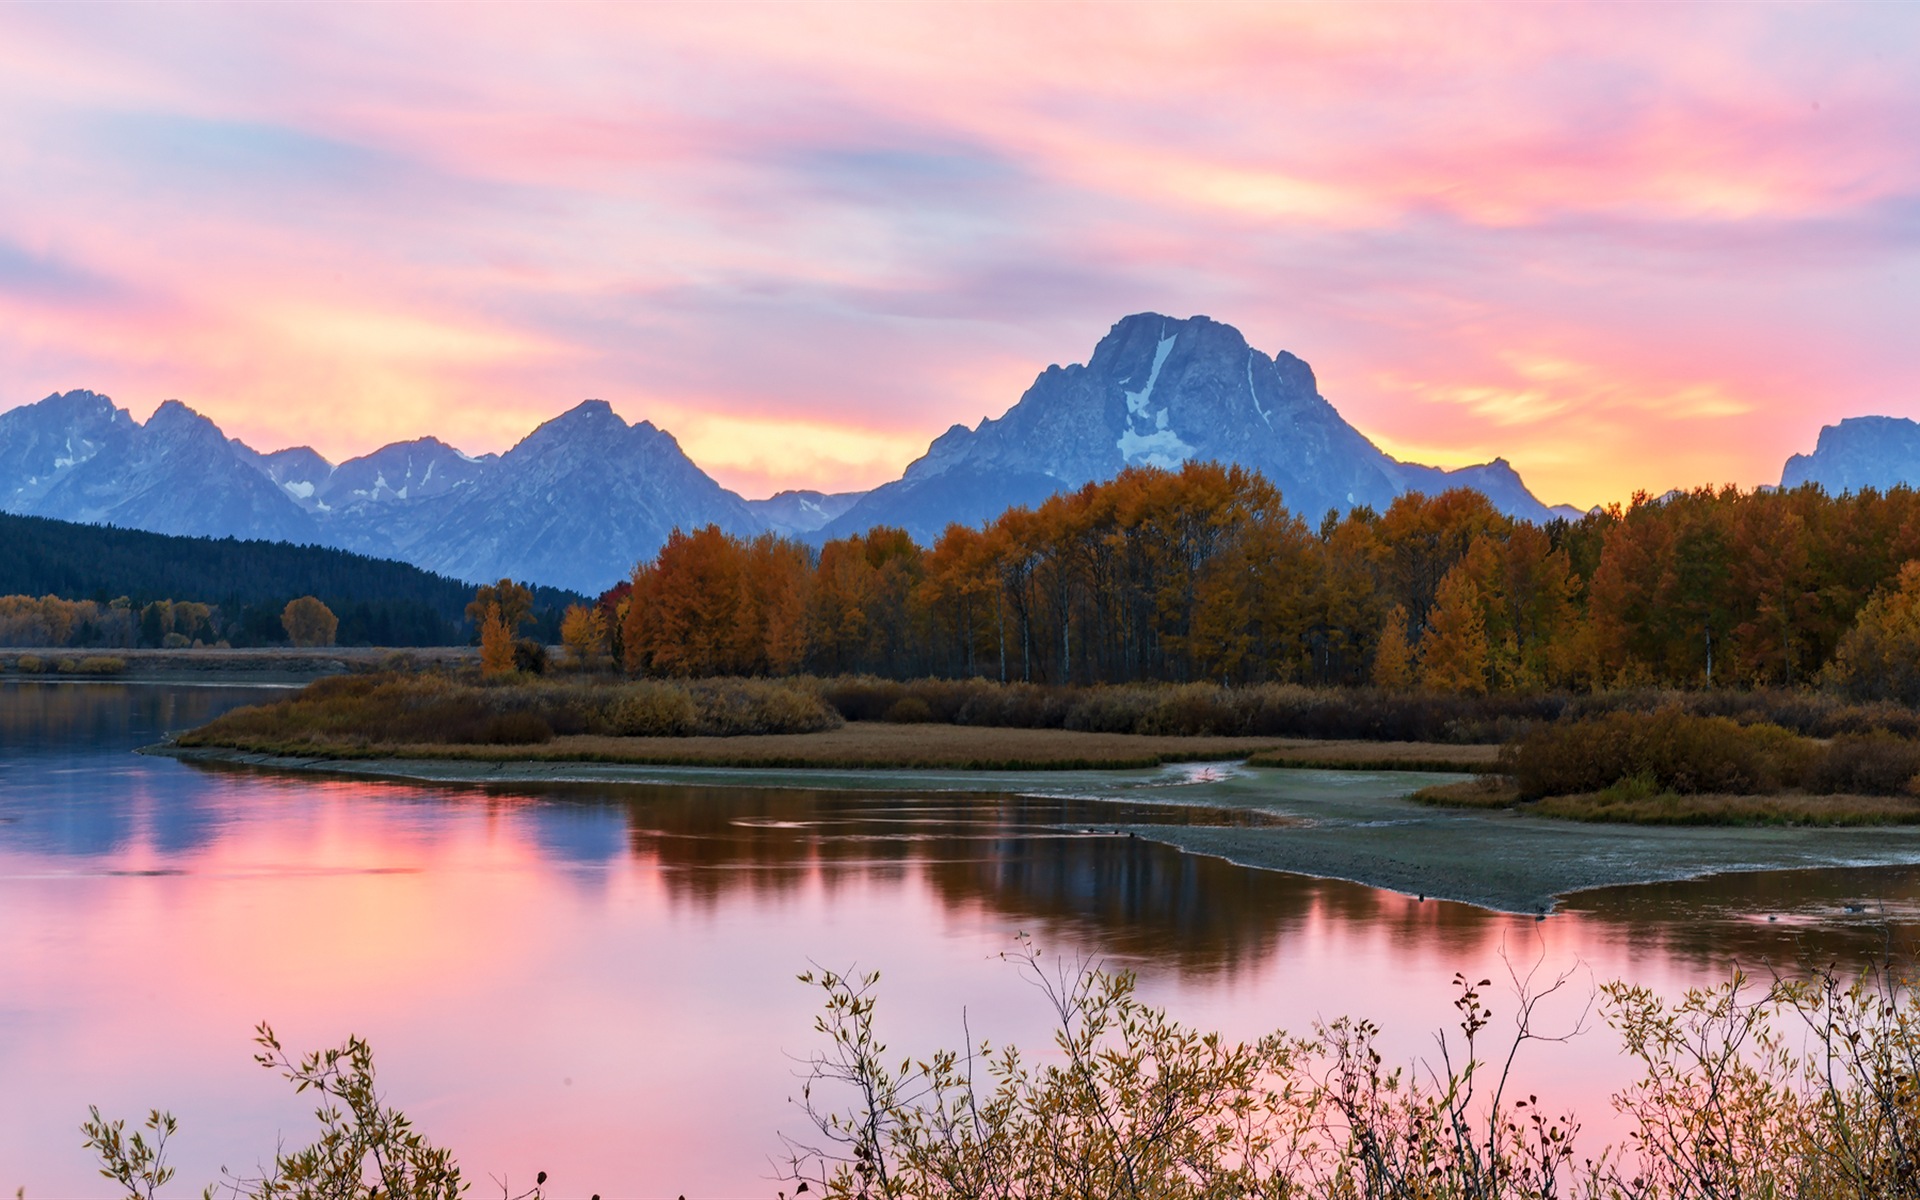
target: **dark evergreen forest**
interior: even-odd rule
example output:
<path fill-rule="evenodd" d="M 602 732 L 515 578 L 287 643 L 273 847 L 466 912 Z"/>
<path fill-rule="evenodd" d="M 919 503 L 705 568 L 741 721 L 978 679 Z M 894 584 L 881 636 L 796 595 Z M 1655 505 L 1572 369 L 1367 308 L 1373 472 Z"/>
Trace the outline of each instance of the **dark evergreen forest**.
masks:
<path fill-rule="evenodd" d="M 306 594 L 320 598 L 339 618 L 337 641 L 344 645 L 452 645 L 470 642 L 473 633 L 463 611 L 476 592 L 474 586 L 402 563 L 329 548 L 272 542 L 182 537 L 0 513 L 0 595 L 54 596 L 105 603 L 126 596 L 136 608 L 155 601 L 192 601 L 216 606 L 228 616 L 234 645 L 285 642 L 280 613 L 289 600 Z M 534 588 L 536 621 L 531 635 L 557 640 L 558 613 L 583 598 L 555 588 Z"/>

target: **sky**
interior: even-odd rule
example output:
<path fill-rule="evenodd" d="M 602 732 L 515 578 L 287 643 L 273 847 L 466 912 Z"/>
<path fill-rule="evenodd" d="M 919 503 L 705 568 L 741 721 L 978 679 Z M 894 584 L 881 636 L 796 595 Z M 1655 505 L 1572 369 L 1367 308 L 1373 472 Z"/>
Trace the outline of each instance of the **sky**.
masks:
<path fill-rule="evenodd" d="M 1003 413 L 1048 364 L 1079 362 L 1124 314 L 1208 315 L 1313 365 L 1323 395 L 1389 454 L 1448 467 L 1506 456 L 1544 501 L 1591 505 L 1676 486 L 1771 483 L 1823 425 L 1852 414 L 1920 414 L 1920 5 L 1200 4 L 548 4 L 0 5 L 0 410 L 79 386 L 107 393 L 138 417 L 177 397 L 260 450 L 307 443 L 335 460 L 431 432 L 473 454 L 506 449 L 540 422 L 591 396 L 668 430 L 708 473 L 751 498 L 783 488 L 859 489 L 894 478 L 944 428 Z"/>

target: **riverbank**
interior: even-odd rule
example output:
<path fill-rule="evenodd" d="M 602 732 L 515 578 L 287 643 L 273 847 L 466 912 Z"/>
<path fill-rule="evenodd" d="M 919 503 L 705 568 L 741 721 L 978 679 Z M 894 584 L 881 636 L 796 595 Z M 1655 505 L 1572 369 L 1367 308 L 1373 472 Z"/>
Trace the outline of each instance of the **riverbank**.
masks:
<path fill-rule="evenodd" d="M 405 656 L 420 667 L 450 669 L 478 663 L 478 650 L 470 647 L 434 647 L 397 649 L 382 647 L 278 647 L 246 648 L 126 649 L 0 648 L 0 681 L 55 681 L 71 679 L 109 679 L 121 682 L 160 683 L 247 683 L 304 684 L 328 676 L 379 670 L 396 656 Z M 110 657 L 124 664 L 121 670 L 105 675 L 60 673 L 54 666 L 63 659 L 82 660 L 91 656 Z M 22 671 L 20 659 L 39 660 L 47 665 L 44 671 Z"/>
<path fill-rule="evenodd" d="M 1492 769 L 1499 748 L 1490 746 L 1243 737 L 1166 736 L 980 726 L 852 722 L 835 729 L 795 734 L 625 737 L 574 735 L 530 745 L 422 743 L 310 746 L 259 741 L 194 747 L 298 760 L 393 760 L 555 764 L 617 764 L 768 769 L 911 770 L 918 769 L 1013 771 L 1146 768 L 1170 763 L 1251 759 L 1258 765 L 1354 770 L 1417 770 L 1471 773 Z"/>

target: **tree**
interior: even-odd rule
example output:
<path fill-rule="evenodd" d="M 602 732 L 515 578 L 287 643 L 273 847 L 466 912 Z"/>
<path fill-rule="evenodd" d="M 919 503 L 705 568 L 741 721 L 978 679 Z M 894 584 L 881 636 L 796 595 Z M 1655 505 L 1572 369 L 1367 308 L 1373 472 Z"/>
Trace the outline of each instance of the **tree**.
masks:
<path fill-rule="evenodd" d="M 1421 640 L 1420 683 L 1434 690 L 1484 694 L 1488 688 L 1491 657 L 1478 587 L 1465 569 L 1452 570 L 1440 581 L 1426 636 Z"/>
<path fill-rule="evenodd" d="M 1413 683 L 1415 661 L 1413 649 L 1407 635 L 1408 615 L 1404 606 L 1396 605 L 1388 612 L 1375 652 L 1371 681 L 1375 686 L 1388 689 L 1404 689 Z"/>
<path fill-rule="evenodd" d="M 1853 628 L 1844 636 L 1826 674 L 1829 683 L 1855 700 L 1892 700 L 1907 704 L 1920 704 L 1920 561 L 1910 561 L 1903 566 L 1896 581 L 1867 602 Z"/>
<path fill-rule="evenodd" d="M 156 601 L 145 606 L 142 611 L 140 621 L 140 639 L 143 645 L 157 647 L 162 645 L 165 635 L 172 630 L 170 606 L 166 601 Z"/>
<path fill-rule="evenodd" d="M 295 646 L 311 647 L 330 646 L 334 644 L 338 625 L 337 617 L 323 602 L 312 596 L 303 596 L 289 602 L 282 611 L 281 622 L 290 640 Z"/>
<path fill-rule="evenodd" d="M 573 605 L 567 609 L 561 625 L 562 641 L 576 666 L 587 667 L 598 661 L 606 652 L 607 624 L 605 616 L 597 606 Z"/>
<path fill-rule="evenodd" d="M 515 643 L 512 630 L 498 607 L 488 606 L 481 625 L 481 656 L 483 672 L 489 675 L 505 674 L 515 669 Z"/>
<path fill-rule="evenodd" d="M 510 635 L 517 635 L 519 628 L 533 618 L 533 595 L 529 588 L 508 578 L 503 578 L 493 585 L 483 585 L 478 588 L 474 600 L 467 605 L 466 618 L 478 629 L 485 623 L 489 607 L 497 608 L 507 624 Z"/>

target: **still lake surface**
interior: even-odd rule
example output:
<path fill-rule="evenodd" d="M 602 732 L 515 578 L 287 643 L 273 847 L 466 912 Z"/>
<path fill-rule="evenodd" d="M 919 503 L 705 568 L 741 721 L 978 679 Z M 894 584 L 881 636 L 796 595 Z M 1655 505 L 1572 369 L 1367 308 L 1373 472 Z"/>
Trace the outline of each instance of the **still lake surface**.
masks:
<path fill-rule="evenodd" d="M 1052 958 L 1134 968 L 1146 996 L 1188 1022 L 1243 1037 L 1350 1013 L 1379 1021 L 1388 1051 L 1412 1061 L 1449 1020 L 1454 972 L 1505 979 L 1506 963 L 1579 972 L 1548 1025 L 1574 1022 L 1594 981 L 1625 977 L 1671 992 L 1724 979 L 1735 963 L 1857 962 L 1914 933 L 1920 869 L 1890 868 L 1761 873 L 1580 894 L 1545 921 L 1230 864 L 1087 828 L 1100 822 L 1215 819 L 1178 799 L 1192 769 L 1075 776 L 1082 791 L 1036 778 L 1036 795 L 662 785 L 447 786 L 336 779 L 194 766 L 130 752 L 235 705 L 285 694 L 265 689 L 98 683 L 0 683 L 0 1188 L 36 1199 L 111 1195 L 79 1144 L 88 1104 L 136 1120 L 154 1106 L 178 1115 L 173 1195 L 192 1197 L 224 1167 L 250 1174 L 278 1142 L 305 1143 L 312 1106 L 251 1061 L 253 1026 L 269 1020 L 291 1050 L 318 1049 L 357 1032 L 372 1041 L 384 1094 L 459 1156 L 479 1196 L 549 1171 L 549 1196 L 773 1197 L 782 1131 L 799 1135 L 797 1058 L 815 1047 L 816 994 L 793 980 L 812 964 L 881 970 L 881 1027 L 898 1053 L 961 1045 L 971 1035 L 1043 1047 L 1049 1029 L 1042 999 L 1001 956 L 1025 932 Z M 1605 1099 L 1626 1077 L 1616 1040 L 1596 1020 L 1584 1035 L 1527 1051 L 1520 1081 L 1555 1107 L 1575 1107 L 1592 1135 L 1614 1134 Z M 1327 786 L 1310 772 L 1269 772 L 1273 788 Z"/>

